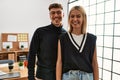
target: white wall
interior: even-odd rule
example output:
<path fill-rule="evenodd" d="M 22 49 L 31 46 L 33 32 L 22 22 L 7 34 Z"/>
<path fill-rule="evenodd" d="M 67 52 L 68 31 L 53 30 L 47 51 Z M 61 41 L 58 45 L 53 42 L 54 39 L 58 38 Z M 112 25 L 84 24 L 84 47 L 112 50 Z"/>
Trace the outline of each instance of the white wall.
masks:
<path fill-rule="evenodd" d="M 49 4 L 53 3 L 54 2 L 58 2 L 62 4 L 64 8 L 64 10 L 65 16 L 63 21 L 66 29 L 67 25 L 66 27 L 67 23 L 67 13 L 66 15 L 67 11 L 67 0 L 0 0 L 0 34 L 3 33 L 7 32 L 8 33 L 23 33 L 21 32 L 29 33 L 29 40 L 31 40 L 31 38 L 35 29 L 41 26 L 47 25 L 50 24 L 49 14 L 48 9 Z"/>

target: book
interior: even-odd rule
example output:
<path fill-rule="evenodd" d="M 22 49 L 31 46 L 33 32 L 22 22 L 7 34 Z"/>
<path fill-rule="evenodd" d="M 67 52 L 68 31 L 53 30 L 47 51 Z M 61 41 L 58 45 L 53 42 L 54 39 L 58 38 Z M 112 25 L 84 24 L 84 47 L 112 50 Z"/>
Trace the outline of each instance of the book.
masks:
<path fill-rule="evenodd" d="M 11 72 L 13 73 L 9 73 L 1 75 L 0 76 L 0 80 L 9 78 L 13 78 L 20 77 L 20 72 Z"/>

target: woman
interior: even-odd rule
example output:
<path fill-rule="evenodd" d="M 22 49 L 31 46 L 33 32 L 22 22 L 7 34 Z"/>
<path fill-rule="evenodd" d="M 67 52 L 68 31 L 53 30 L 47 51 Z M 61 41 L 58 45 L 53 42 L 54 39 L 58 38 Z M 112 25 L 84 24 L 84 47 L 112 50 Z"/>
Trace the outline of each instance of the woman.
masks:
<path fill-rule="evenodd" d="M 86 14 L 84 10 L 81 6 L 75 6 L 70 10 L 68 18 L 68 23 L 70 27 L 70 28 L 69 32 L 66 33 L 61 35 L 58 42 L 58 57 L 56 67 L 56 80 L 97 80 L 99 79 L 97 58 L 96 47 L 96 36 L 92 34 L 86 32 L 87 19 Z"/>

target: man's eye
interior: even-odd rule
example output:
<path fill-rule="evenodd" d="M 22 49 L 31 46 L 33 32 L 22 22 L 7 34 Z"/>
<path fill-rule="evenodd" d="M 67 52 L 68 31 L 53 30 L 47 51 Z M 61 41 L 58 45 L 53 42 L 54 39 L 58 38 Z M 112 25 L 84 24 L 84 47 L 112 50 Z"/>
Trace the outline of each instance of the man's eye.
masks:
<path fill-rule="evenodd" d="M 57 14 L 61 14 L 63 12 L 59 11 L 51 11 L 50 14 L 52 15 Z"/>
<path fill-rule="evenodd" d="M 55 12 L 53 11 L 51 12 L 49 13 L 51 14 L 55 14 Z"/>
<path fill-rule="evenodd" d="M 58 14 L 59 14 L 63 13 L 60 11 L 55 12 Z"/>

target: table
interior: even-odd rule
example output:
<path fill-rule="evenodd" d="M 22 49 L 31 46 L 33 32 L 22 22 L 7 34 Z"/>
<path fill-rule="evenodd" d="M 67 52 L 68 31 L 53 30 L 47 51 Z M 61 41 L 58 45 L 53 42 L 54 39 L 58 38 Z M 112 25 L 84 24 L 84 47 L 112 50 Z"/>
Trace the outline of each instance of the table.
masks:
<path fill-rule="evenodd" d="M 29 80 L 27 79 L 28 75 L 28 72 L 27 67 L 25 67 L 21 70 L 20 71 L 17 61 L 15 64 L 14 62 L 14 67 L 12 71 L 13 72 L 9 72 L 8 66 L 0 67 L 0 70 L 7 73 L 12 73 L 19 72 L 20 73 L 20 77 L 13 78 L 5 79 L 3 80 Z M 0 65 L 1 65 L 1 64 L 0 63 Z"/>

